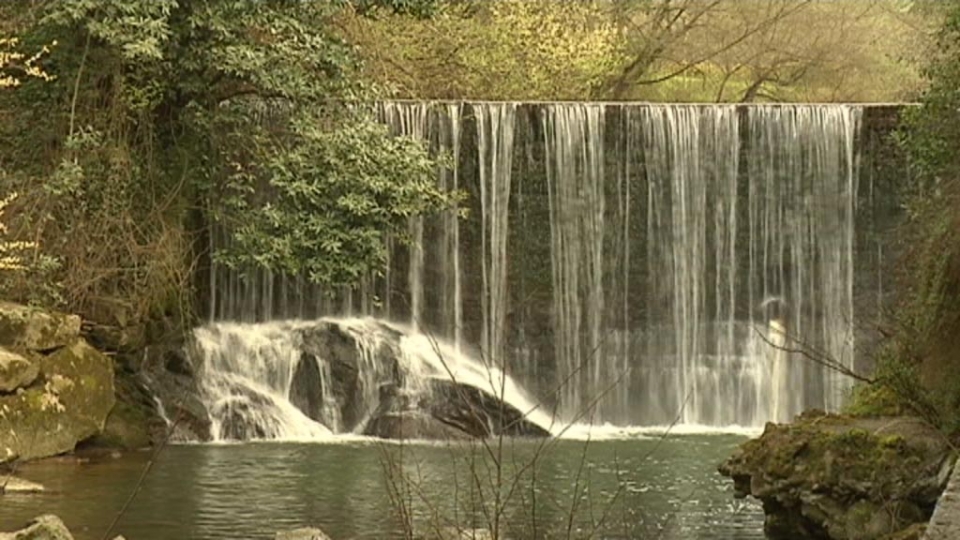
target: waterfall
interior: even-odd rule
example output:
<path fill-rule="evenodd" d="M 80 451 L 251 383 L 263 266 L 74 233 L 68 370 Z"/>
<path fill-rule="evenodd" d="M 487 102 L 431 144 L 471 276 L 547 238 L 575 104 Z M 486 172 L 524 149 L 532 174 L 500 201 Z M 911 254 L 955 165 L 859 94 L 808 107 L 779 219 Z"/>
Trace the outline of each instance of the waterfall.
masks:
<path fill-rule="evenodd" d="M 671 393 L 682 400 L 674 403 L 684 422 L 715 425 L 736 422 L 736 414 L 723 419 L 723 408 L 718 406 L 726 378 L 738 369 L 733 364 L 744 356 L 736 350 L 734 307 L 736 300 L 736 194 L 739 148 L 738 117 L 734 106 L 651 106 L 640 111 L 638 121 L 645 159 L 647 183 L 646 260 L 649 275 L 648 290 L 667 301 L 651 318 L 672 339 L 667 344 L 657 343 L 646 350 L 650 356 L 671 358 L 676 367 Z M 719 363 L 710 370 L 702 370 L 707 362 Z M 650 392 L 658 391 L 648 386 Z"/>
<path fill-rule="evenodd" d="M 357 314 L 378 316 L 446 340 L 453 352 L 476 349 L 481 359 L 502 367 L 544 402 L 557 407 L 563 417 L 627 425 L 661 425 L 679 418 L 685 424 L 761 426 L 765 421 L 787 420 L 807 407 L 838 409 L 850 384 L 843 376 L 772 345 L 796 345 L 795 339 L 849 367 L 855 362 L 856 288 L 878 283 L 879 269 L 856 257 L 861 236 L 881 244 L 869 231 L 858 230 L 861 107 L 844 105 L 675 105 L 562 103 L 548 104 L 391 102 L 377 104 L 375 113 L 394 133 L 418 139 L 449 160 L 437 170 L 438 186 L 467 193 L 463 206 L 438 216 L 409 218 L 410 246 L 391 245 L 386 274 L 332 300 L 301 278 L 253 270 L 247 278 L 219 266 L 211 270 L 211 318 L 216 321 L 263 321 Z M 228 240 L 215 234 L 213 244 Z"/>
<path fill-rule="evenodd" d="M 561 373 L 572 382 L 562 387 L 561 411 L 570 418 L 587 404 L 590 394 L 582 395 L 582 391 L 600 390 L 603 352 L 602 342 L 604 229 L 604 182 L 603 111 L 600 105 L 549 105 L 543 115 L 550 220 L 553 287 L 553 301 L 558 363 Z"/>
<path fill-rule="evenodd" d="M 407 287 L 410 312 L 409 322 L 415 329 L 420 326 L 423 316 L 424 292 L 423 278 L 424 274 L 424 240 L 423 229 L 424 225 L 422 216 L 410 216 L 408 220 L 408 231 L 411 241 L 408 250 Z M 393 127 L 393 133 L 422 141 L 427 141 L 431 108 L 430 104 L 425 102 L 400 105 L 388 102 L 379 105 L 378 116 L 381 121 Z"/>
<path fill-rule="evenodd" d="M 484 359 L 492 365 L 502 365 L 505 352 L 504 343 L 507 303 L 507 269 L 508 213 L 511 190 L 512 159 L 515 117 L 515 104 L 486 104 L 475 109 L 478 142 L 479 180 L 482 215 L 482 311 L 483 315 L 482 324 L 481 351 Z"/>
<path fill-rule="evenodd" d="M 361 433 L 368 419 L 380 403 L 380 388 L 386 384 L 400 384 L 402 393 L 409 398 L 431 394 L 431 380 L 454 381 L 459 385 L 481 389 L 491 395 L 502 397 L 504 403 L 526 414 L 531 422 L 548 429 L 553 421 L 511 378 L 498 369 L 485 366 L 481 361 L 457 349 L 453 344 L 417 332 L 411 327 L 366 318 L 256 323 L 214 323 L 195 330 L 191 350 L 194 362 L 199 368 L 197 380 L 201 398 L 210 416 L 213 440 L 309 440 L 328 439 L 338 433 Z"/>

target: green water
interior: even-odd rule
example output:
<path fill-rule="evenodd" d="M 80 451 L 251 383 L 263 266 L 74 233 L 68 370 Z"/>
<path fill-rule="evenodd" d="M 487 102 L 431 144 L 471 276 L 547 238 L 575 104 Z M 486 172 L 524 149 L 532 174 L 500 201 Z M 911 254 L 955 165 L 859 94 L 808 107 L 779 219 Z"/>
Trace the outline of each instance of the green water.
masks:
<path fill-rule="evenodd" d="M 703 539 L 736 540 L 762 538 L 762 513 L 757 503 L 733 499 L 731 482 L 716 473 L 716 466 L 745 438 L 731 435 L 684 435 L 660 442 L 650 439 L 581 442 L 561 440 L 542 450 L 533 442 L 508 441 L 500 452 L 502 467 L 494 466 L 497 449 L 476 445 L 399 445 L 360 441 L 329 444 L 262 443 L 168 447 L 158 456 L 140 491 L 113 532 L 132 540 L 187 539 L 269 539 L 277 530 L 318 525 L 336 540 L 402 537 L 403 523 L 411 523 L 418 537 L 431 538 L 434 528 L 455 524 L 489 528 L 497 506 L 493 485 L 502 485 L 501 524 L 506 538 L 578 538 Z M 25 465 L 19 475 L 44 484 L 49 491 L 36 495 L 8 495 L 0 497 L 0 531 L 15 528 L 39 513 L 54 513 L 61 516 L 79 540 L 100 539 L 134 488 L 151 454 L 142 452 L 92 462 L 64 459 Z M 387 486 L 393 477 L 403 503 L 391 498 Z M 399 517 L 403 508 L 409 509 L 406 521 Z"/>

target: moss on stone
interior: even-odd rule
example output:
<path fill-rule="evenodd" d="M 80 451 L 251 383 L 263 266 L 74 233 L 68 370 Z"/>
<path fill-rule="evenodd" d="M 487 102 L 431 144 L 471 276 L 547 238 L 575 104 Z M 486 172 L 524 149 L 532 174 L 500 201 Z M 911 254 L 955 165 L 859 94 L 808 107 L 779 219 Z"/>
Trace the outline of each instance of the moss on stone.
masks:
<path fill-rule="evenodd" d="M 0 463 L 14 458 L 33 459 L 71 451 L 77 443 L 100 432 L 114 404 L 113 362 L 79 338 L 74 342 L 40 359 L 40 378 L 31 387 L 16 394 L 0 396 Z"/>
<path fill-rule="evenodd" d="M 826 531 L 833 538 L 860 539 L 876 539 L 916 522 L 928 519 L 946 479 L 942 468 L 950 466 L 950 450 L 940 433 L 917 418 L 861 418 L 813 413 L 805 415 L 789 426 L 769 424 L 761 437 L 743 444 L 736 454 L 720 466 L 721 473 L 733 478 L 738 496 L 752 495 L 762 500 L 768 513 L 768 525 L 797 524 L 797 529 Z"/>

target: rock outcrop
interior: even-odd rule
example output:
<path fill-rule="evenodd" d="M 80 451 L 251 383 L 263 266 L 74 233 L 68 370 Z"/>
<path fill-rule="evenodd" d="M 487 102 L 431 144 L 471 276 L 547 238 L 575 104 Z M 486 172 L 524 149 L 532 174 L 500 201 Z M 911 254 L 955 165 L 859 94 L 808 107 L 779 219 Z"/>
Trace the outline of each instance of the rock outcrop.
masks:
<path fill-rule="evenodd" d="M 23 356 L 9 351 L 4 348 L 0 348 L 0 392 L 8 393 L 27 386 L 33 382 L 39 374 L 39 367 L 38 362 L 29 360 Z"/>
<path fill-rule="evenodd" d="M 18 459 L 27 460 L 55 455 L 73 450 L 77 444 L 101 432 L 114 405 L 114 382 L 113 361 L 80 338 L 80 317 L 42 311 L 9 303 L 0 303 L 0 367 L 0 463 Z"/>
<path fill-rule="evenodd" d="M 853 418 L 810 411 L 797 418 L 794 423 L 782 425 L 768 424 L 760 437 L 747 442 L 719 468 L 722 475 L 733 478 L 736 497 L 754 496 L 762 502 L 765 514 L 765 530 L 769 538 L 856 540 L 870 540 L 890 537 L 929 519 L 950 475 L 953 459 L 948 443 L 938 431 L 914 417 Z"/>
<path fill-rule="evenodd" d="M 319 321 L 298 331 L 302 334 L 302 352 L 293 381 L 290 396 L 291 402 L 309 417 L 333 429 L 340 431 L 353 431 L 372 411 L 367 408 L 371 397 L 375 397 L 380 383 L 390 381 L 400 383 L 401 377 L 398 360 L 399 351 L 397 345 L 401 336 L 400 332 L 385 324 L 378 325 L 375 330 L 382 335 L 375 350 L 366 350 L 354 335 L 334 321 Z"/>
<path fill-rule="evenodd" d="M 188 345 L 161 355 L 149 354 L 143 365 L 151 389 L 167 407 L 167 417 L 181 417 L 177 425 L 189 424 L 192 440 L 275 438 L 296 430 L 299 436 L 310 430 L 299 413 L 314 421 L 323 432 L 363 433 L 384 438 L 448 439 L 481 438 L 496 435 L 545 437 L 551 434 L 526 418 L 523 412 L 475 383 L 485 379 L 484 366 L 452 349 L 434 352 L 423 336 L 375 319 L 324 320 L 275 322 L 256 327 L 227 322 L 200 329 Z M 455 365 L 474 385 L 451 381 L 447 361 Z"/>
<path fill-rule="evenodd" d="M 146 380 L 146 385 L 151 395 L 160 400 L 158 405 L 163 407 L 163 414 L 173 424 L 170 439 L 175 442 L 192 441 L 211 441 L 211 422 L 209 414 L 201 399 L 196 377 L 197 369 L 182 340 L 169 340 L 149 346 L 139 375 Z"/>
<path fill-rule="evenodd" d="M 0 302 L 0 344 L 13 350 L 45 352 L 69 345 L 80 335 L 81 320 L 79 316 L 51 312 L 7 302 Z"/>
<path fill-rule="evenodd" d="M 50 456 L 72 451 L 78 443 L 95 435 L 103 429 L 107 417 L 114 405 L 113 365 L 111 360 L 91 347 L 79 337 L 74 342 L 39 360 L 40 377 L 30 387 L 18 389 L 16 393 L 0 395 L 0 463 L 16 458 L 26 460 Z"/>

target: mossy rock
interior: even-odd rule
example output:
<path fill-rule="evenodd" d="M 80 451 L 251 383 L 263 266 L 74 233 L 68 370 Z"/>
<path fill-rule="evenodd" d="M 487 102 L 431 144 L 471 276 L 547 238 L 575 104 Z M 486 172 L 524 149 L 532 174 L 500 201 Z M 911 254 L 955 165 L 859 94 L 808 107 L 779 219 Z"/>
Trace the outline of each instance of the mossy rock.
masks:
<path fill-rule="evenodd" d="M 80 336 L 81 320 L 79 316 L 53 312 L 7 302 L 0 302 L 0 346 L 16 350 L 43 351 L 51 351 L 74 342 Z"/>
<path fill-rule="evenodd" d="M 107 418 L 103 431 L 84 444 L 91 447 L 124 449 L 129 450 L 144 448 L 162 439 L 165 434 L 167 426 L 157 412 L 152 396 L 138 382 L 134 376 L 128 373 L 118 372 L 115 379 L 116 395 L 116 404 Z"/>
<path fill-rule="evenodd" d="M 39 367 L 38 362 L 32 360 L 22 355 L 12 352 L 0 347 L 0 393 L 9 393 L 19 388 L 26 387 L 34 381 L 39 374 Z"/>
<path fill-rule="evenodd" d="M 77 443 L 101 432 L 115 401 L 113 362 L 80 338 L 40 360 L 40 377 L 31 387 L 11 395 L 0 396 L 0 463 L 17 458 L 28 460 L 60 454 L 73 450 Z"/>
<path fill-rule="evenodd" d="M 928 520 L 939 497 L 946 485 L 953 462 L 950 446 L 940 432 L 918 419 L 910 417 L 855 418 L 818 412 L 803 415 L 792 424 L 768 424 L 762 436 L 744 443 L 737 453 L 720 466 L 720 473 L 734 480 L 736 496 L 754 496 L 763 502 L 768 533 L 795 538 L 829 538 L 849 540 L 871 540 L 883 538 L 916 523 Z"/>

